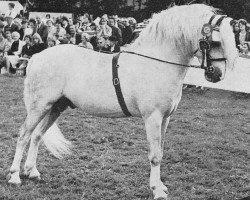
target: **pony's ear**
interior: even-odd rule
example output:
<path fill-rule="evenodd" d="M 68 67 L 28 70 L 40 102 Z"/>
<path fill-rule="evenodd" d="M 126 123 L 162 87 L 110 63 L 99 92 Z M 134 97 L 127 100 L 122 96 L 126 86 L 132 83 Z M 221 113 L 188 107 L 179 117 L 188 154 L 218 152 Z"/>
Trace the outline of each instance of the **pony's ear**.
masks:
<path fill-rule="evenodd" d="M 230 22 L 230 25 L 233 26 L 237 23 L 237 20 L 232 19 Z"/>

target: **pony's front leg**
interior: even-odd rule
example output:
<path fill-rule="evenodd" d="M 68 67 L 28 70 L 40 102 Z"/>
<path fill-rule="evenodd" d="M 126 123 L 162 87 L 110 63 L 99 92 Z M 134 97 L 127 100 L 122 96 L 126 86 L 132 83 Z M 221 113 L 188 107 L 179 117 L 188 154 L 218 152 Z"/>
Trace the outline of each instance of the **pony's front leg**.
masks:
<path fill-rule="evenodd" d="M 153 192 L 154 198 L 155 199 L 162 199 L 167 200 L 168 196 L 167 194 L 168 192 L 167 188 L 162 182 L 160 176 L 160 166 L 163 154 L 163 149 L 164 137 L 167 125 L 168 125 L 169 119 L 169 118 L 164 118 L 161 112 L 155 112 L 145 119 L 145 124 L 147 135 L 147 139 L 149 143 L 150 146 L 149 159 L 151 167 L 150 178 L 150 187 Z"/>

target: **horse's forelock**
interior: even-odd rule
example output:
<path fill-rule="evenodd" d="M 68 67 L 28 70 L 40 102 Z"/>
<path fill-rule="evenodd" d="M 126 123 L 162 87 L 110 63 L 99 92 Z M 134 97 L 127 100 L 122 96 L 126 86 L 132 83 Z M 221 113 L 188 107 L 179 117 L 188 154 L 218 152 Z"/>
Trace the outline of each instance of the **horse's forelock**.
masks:
<path fill-rule="evenodd" d="M 222 45 L 224 52 L 225 56 L 227 59 L 229 69 L 233 69 L 235 62 L 235 61 L 238 56 L 238 52 L 235 43 L 235 35 L 234 35 L 232 27 L 230 23 L 232 19 L 231 18 L 227 18 L 223 20 L 221 25 L 220 28 L 221 39 L 222 41 Z"/>

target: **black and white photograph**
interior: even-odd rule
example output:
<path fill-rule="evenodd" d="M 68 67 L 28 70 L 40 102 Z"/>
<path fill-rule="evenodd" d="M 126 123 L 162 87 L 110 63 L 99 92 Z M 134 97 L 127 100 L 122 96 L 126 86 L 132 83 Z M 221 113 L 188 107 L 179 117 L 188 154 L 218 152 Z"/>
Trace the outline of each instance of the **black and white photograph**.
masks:
<path fill-rule="evenodd" d="M 0 0 L 0 200 L 250 200 L 250 1 L 246 0 L 22 0 L 4 1 Z"/>

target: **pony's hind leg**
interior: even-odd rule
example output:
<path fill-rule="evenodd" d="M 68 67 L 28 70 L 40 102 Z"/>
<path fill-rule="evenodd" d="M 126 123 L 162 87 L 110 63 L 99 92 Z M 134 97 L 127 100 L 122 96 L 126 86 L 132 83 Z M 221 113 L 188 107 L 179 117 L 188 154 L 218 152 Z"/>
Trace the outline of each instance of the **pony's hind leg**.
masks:
<path fill-rule="evenodd" d="M 29 112 L 28 113 L 28 114 L 25 121 L 20 130 L 18 141 L 17 140 L 16 150 L 13 162 L 8 175 L 7 176 L 8 182 L 12 184 L 20 184 L 21 182 L 19 174 L 20 172 L 20 166 L 24 150 L 30 139 L 31 135 L 35 128 L 42 119 L 46 114 L 47 110 L 40 111 L 38 112 L 37 110 L 33 110 Z"/>
<path fill-rule="evenodd" d="M 27 158 L 24 167 L 24 175 L 28 176 L 29 178 L 33 178 L 40 179 L 40 174 L 37 169 L 36 166 L 36 161 L 38 152 L 38 148 L 43 136 L 46 132 L 54 123 L 59 116 L 61 112 L 62 112 L 66 109 L 68 105 L 64 98 L 61 98 L 53 105 L 51 109 L 45 116 L 38 125 L 34 131 L 31 136 L 30 146 L 28 152 Z"/>
<path fill-rule="evenodd" d="M 147 134 L 147 139 L 149 143 L 150 147 L 149 158 L 151 166 L 150 179 L 150 187 L 153 192 L 154 198 L 155 199 L 162 199 L 166 200 L 168 197 L 167 193 L 168 193 L 167 187 L 162 183 L 160 176 L 160 166 L 163 154 L 163 149 L 164 137 L 169 120 L 169 118 L 168 117 L 164 117 L 161 112 L 154 112 L 144 120 Z"/>

